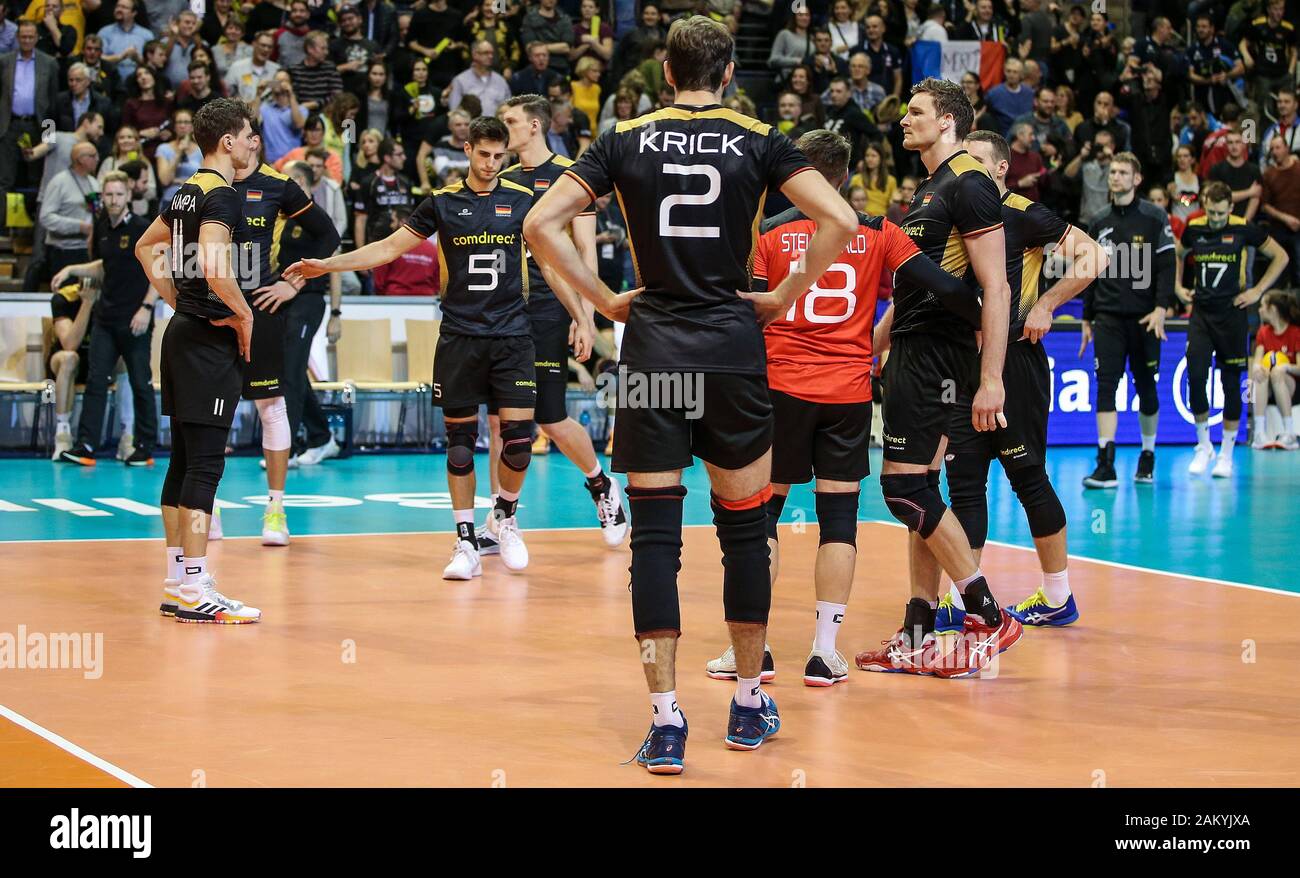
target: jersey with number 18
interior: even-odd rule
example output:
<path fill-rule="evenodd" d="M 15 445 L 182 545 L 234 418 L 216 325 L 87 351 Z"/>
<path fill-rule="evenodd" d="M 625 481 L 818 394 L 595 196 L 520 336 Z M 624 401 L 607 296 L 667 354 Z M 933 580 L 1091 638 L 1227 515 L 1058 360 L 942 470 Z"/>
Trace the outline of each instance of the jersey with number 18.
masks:
<path fill-rule="evenodd" d="M 626 221 L 638 282 L 645 290 L 632 305 L 620 356 L 629 369 L 643 371 L 693 370 L 737 374 L 763 374 L 766 368 L 764 344 L 752 304 L 737 295 L 738 290 L 749 290 L 751 264 L 766 195 L 798 173 L 814 170 L 789 139 L 764 123 L 716 105 L 698 107 L 678 105 L 618 124 L 600 136 L 566 173 L 583 185 L 593 199 L 614 191 Z"/>

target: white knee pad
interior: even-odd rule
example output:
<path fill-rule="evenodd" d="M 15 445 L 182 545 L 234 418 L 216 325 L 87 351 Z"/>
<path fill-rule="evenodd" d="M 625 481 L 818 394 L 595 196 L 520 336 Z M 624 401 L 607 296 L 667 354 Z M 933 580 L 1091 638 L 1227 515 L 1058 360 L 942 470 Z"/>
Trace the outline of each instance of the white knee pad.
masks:
<path fill-rule="evenodd" d="M 292 443 L 284 396 L 268 399 L 260 399 L 255 401 L 262 424 L 263 434 L 263 449 L 269 451 L 290 450 Z"/>

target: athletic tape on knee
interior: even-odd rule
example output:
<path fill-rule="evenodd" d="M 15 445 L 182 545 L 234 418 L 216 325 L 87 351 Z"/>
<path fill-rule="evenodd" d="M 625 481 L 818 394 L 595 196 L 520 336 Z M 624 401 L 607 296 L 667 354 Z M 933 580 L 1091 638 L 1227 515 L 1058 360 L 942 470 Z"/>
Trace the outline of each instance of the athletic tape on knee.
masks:
<path fill-rule="evenodd" d="M 815 502 L 816 514 L 819 526 L 819 545 L 830 543 L 843 543 L 856 547 L 857 518 L 860 492 L 855 491 L 850 493 L 841 493 L 819 492 L 815 494 Z"/>
<path fill-rule="evenodd" d="M 921 473 L 882 475 L 880 481 L 885 503 L 894 517 L 925 539 L 934 532 L 946 508 L 938 489 L 930 484 L 930 475 Z"/>
<path fill-rule="evenodd" d="M 988 528 L 987 481 L 990 460 L 979 454 L 954 453 L 946 463 L 950 507 L 967 535 L 969 545 L 974 549 L 981 548 L 986 544 Z"/>
<path fill-rule="evenodd" d="M 765 505 L 767 517 L 767 538 L 774 540 L 778 539 L 778 523 L 788 495 L 778 494 L 774 492 Z"/>
<path fill-rule="evenodd" d="M 261 422 L 263 435 L 262 440 L 263 449 L 267 451 L 281 451 L 291 449 L 292 442 L 285 398 L 282 396 L 269 399 L 260 399 L 255 401 Z"/>
<path fill-rule="evenodd" d="M 1040 464 L 1035 466 L 1023 467 L 1007 474 L 1012 487 L 1025 510 L 1031 534 L 1035 539 L 1056 534 L 1066 526 L 1066 515 L 1058 496 L 1051 484 L 1044 466 Z"/>
<path fill-rule="evenodd" d="M 447 469 L 450 474 L 458 476 L 470 475 L 474 469 L 474 454 L 478 433 L 476 420 L 465 422 L 451 422 L 447 424 Z"/>
<path fill-rule="evenodd" d="M 724 501 L 714 494 L 712 501 L 715 527 L 723 556 L 722 561 L 724 568 L 723 596 L 725 620 L 729 622 L 767 624 L 771 602 L 770 555 L 766 530 L 766 500 L 772 495 L 770 487 L 742 501 Z"/>
<path fill-rule="evenodd" d="M 654 488 L 627 487 L 626 494 L 629 501 L 632 560 L 629 570 L 635 634 L 641 636 L 681 632 L 677 579 L 681 564 L 683 499 L 687 492 L 682 485 Z"/>
<path fill-rule="evenodd" d="M 524 421 L 503 421 L 500 426 L 500 434 L 502 442 L 501 459 L 508 468 L 516 472 L 524 472 L 530 464 L 532 455 L 531 450 L 534 422 L 530 420 Z"/>

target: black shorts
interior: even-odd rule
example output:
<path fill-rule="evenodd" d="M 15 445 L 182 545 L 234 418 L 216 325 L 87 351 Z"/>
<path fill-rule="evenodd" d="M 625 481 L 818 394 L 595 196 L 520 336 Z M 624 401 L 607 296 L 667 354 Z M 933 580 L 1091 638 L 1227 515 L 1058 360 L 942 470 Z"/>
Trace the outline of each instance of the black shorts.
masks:
<path fill-rule="evenodd" d="M 620 369 L 616 428 L 611 466 L 615 472 L 664 472 L 692 466 L 694 455 L 721 469 L 737 470 L 760 458 L 772 445 L 773 411 L 765 375 L 746 375 L 723 373 L 686 373 L 640 372 Z"/>
<path fill-rule="evenodd" d="M 168 323 L 161 344 L 161 391 L 162 413 L 185 423 L 204 424 L 230 429 L 243 386 L 244 363 L 234 330 L 226 326 L 214 326 L 206 319 L 177 312 Z"/>
<path fill-rule="evenodd" d="M 836 403 L 812 402 L 772 389 L 770 394 L 774 411 L 772 482 L 780 484 L 803 484 L 814 478 L 857 483 L 870 473 L 869 446 L 872 411 L 872 402 Z"/>
<path fill-rule="evenodd" d="M 535 359 L 532 339 L 527 336 L 473 336 L 444 332 L 440 333 L 435 354 L 433 384 L 433 405 L 448 409 L 475 407 L 486 402 L 498 407 L 534 408 L 536 402 Z"/>
<path fill-rule="evenodd" d="M 1126 362 L 1136 382 L 1153 375 L 1158 371 L 1160 359 L 1160 339 L 1140 325 L 1140 317 L 1108 314 L 1096 314 L 1092 321 L 1092 329 L 1095 358 L 1094 364 L 1099 385 L 1111 383 L 1117 385 L 1124 373 Z"/>
<path fill-rule="evenodd" d="M 283 396 L 282 380 L 284 369 L 285 333 L 285 320 L 286 310 L 282 308 L 274 314 L 253 306 L 254 322 L 252 341 L 251 362 L 245 365 L 242 398 L 249 400 L 268 399 Z"/>
<path fill-rule="evenodd" d="M 567 360 L 570 350 L 568 341 L 570 325 L 568 320 L 561 321 L 532 318 L 531 333 L 534 349 L 535 378 L 537 391 L 534 418 L 538 424 L 547 425 L 557 423 L 567 418 Z M 489 414 L 497 414 L 498 405 L 489 403 Z"/>
<path fill-rule="evenodd" d="M 1006 471 L 1045 463 L 1048 415 L 1051 399 L 1051 375 L 1047 354 L 1042 344 L 1019 341 L 1008 345 L 1003 373 L 1005 395 L 1004 414 L 1007 420 L 1007 427 L 985 432 L 976 431 L 971 420 L 973 396 L 970 388 L 960 395 L 953 409 L 949 435 L 948 453 L 976 455 L 986 460 L 998 459 Z"/>
<path fill-rule="evenodd" d="M 1249 329 L 1247 311 L 1229 305 L 1225 308 L 1208 309 L 1203 306 L 1195 307 L 1188 323 L 1186 355 L 1189 365 L 1198 358 L 1208 364 L 1211 356 L 1215 357 L 1220 369 L 1245 369 L 1248 359 Z"/>
<path fill-rule="evenodd" d="M 973 386 L 978 374 L 978 352 L 973 344 L 965 345 L 941 336 L 911 333 L 892 338 L 889 355 L 884 371 L 883 426 L 884 458 L 891 462 L 928 465 L 933 461 L 944 436 L 949 434 L 953 407 L 964 393 L 973 393 Z"/>

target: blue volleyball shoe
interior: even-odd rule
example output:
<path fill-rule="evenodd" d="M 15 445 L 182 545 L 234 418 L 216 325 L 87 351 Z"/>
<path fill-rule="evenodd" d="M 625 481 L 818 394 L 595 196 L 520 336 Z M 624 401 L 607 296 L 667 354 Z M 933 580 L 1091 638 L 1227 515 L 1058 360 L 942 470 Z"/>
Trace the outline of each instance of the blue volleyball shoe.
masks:
<path fill-rule="evenodd" d="M 738 706 L 733 698 L 731 705 L 727 736 L 723 741 L 730 750 L 757 750 L 765 740 L 777 734 L 781 726 L 778 710 L 774 700 L 765 692 L 760 690 L 759 695 L 761 702 L 760 706 L 752 708 Z"/>
<path fill-rule="evenodd" d="M 688 727 L 683 713 L 683 723 L 681 727 L 652 725 L 640 749 L 634 760 L 652 774 L 677 775 L 683 773 L 685 747 L 688 734 Z"/>
<path fill-rule="evenodd" d="M 935 622 L 934 631 L 936 635 L 951 634 L 960 634 L 964 630 L 966 614 L 965 610 L 957 608 L 950 594 L 944 594 L 938 603 L 935 615 Z"/>
<path fill-rule="evenodd" d="M 1069 596 L 1065 604 L 1061 606 L 1051 606 L 1041 586 L 1035 593 L 1025 600 L 1017 604 L 1006 606 L 1003 610 L 1026 626 L 1049 627 L 1062 627 L 1076 622 L 1080 616 L 1073 594 Z"/>

